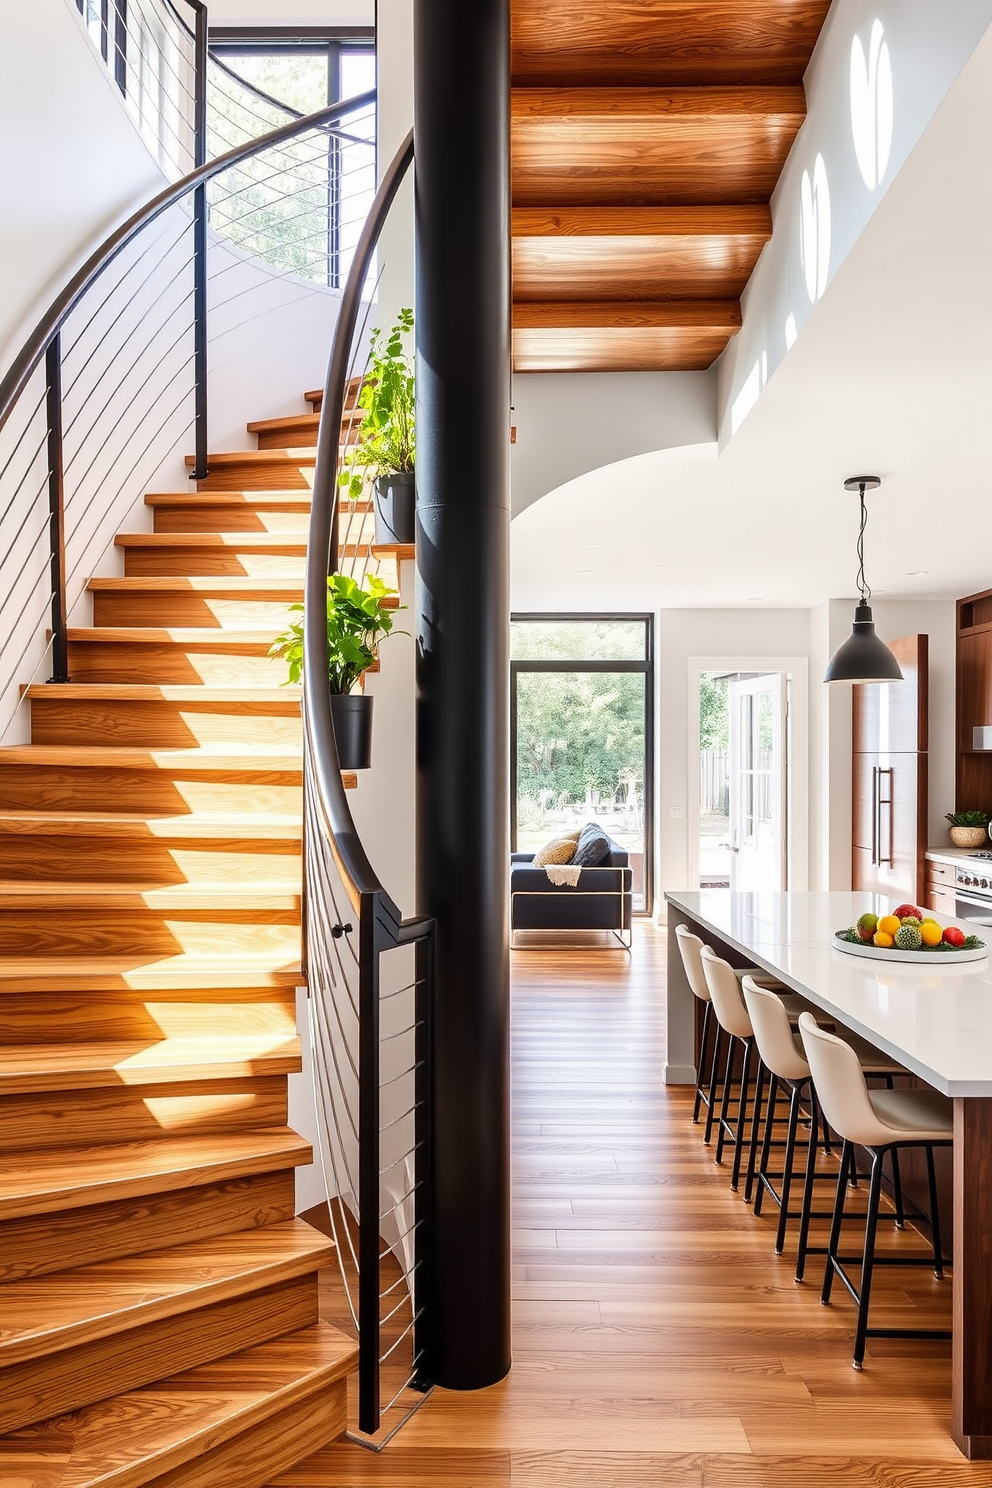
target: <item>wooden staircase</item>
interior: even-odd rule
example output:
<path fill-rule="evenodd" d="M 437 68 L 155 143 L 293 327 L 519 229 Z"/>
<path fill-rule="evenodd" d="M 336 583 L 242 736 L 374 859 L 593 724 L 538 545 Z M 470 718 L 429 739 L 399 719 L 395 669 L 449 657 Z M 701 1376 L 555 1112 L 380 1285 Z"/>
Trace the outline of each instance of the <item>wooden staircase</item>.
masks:
<path fill-rule="evenodd" d="M 14 1488 L 258 1488 L 342 1434 L 356 1345 L 318 1317 L 318 1272 L 334 1259 L 332 1243 L 294 1215 L 294 1168 L 311 1160 L 310 1146 L 287 1126 L 287 1076 L 301 1068 L 294 1006 L 300 971 L 302 749 L 298 689 L 279 686 L 285 668 L 266 654 L 291 605 L 302 598 L 316 413 L 255 424 L 261 449 L 212 457 L 210 475 L 193 491 L 147 495 L 155 532 L 119 535 L 124 576 L 91 579 L 94 624 L 70 631 L 70 684 L 30 686 L 31 744 L 0 749 L 0 1089 L 4 1162 L 0 1184 L 0 1434 L 0 1480 Z M 350 521 L 355 547 L 372 542 L 368 503 L 359 503 Z"/>

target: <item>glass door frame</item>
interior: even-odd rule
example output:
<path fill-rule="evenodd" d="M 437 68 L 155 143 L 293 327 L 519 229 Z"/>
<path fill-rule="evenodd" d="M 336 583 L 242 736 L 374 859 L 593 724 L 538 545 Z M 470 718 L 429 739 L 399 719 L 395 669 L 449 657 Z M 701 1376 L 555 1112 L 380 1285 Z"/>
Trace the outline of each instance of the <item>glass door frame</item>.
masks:
<path fill-rule="evenodd" d="M 510 659 L 510 834 L 511 852 L 517 851 L 517 756 L 518 734 L 517 722 L 518 678 L 521 673 L 558 673 L 643 674 L 645 678 L 644 755 L 644 859 L 643 908 L 633 910 L 636 916 L 651 916 L 654 906 L 655 797 L 655 695 L 654 614 L 650 612 L 516 612 L 511 614 L 511 623 L 622 622 L 643 622 L 645 633 L 644 659 Z"/>

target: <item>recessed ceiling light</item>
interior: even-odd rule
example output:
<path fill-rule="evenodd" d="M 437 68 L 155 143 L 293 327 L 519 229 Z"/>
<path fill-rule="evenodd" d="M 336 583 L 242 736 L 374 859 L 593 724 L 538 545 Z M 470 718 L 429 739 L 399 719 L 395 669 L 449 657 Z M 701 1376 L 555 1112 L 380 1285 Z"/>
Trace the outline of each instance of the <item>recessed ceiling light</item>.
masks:
<path fill-rule="evenodd" d="M 929 571 L 925 570 L 920 570 L 916 571 L 906 571 L 904 576 L 911 577 L 915 577 L 928 576 Z"/>

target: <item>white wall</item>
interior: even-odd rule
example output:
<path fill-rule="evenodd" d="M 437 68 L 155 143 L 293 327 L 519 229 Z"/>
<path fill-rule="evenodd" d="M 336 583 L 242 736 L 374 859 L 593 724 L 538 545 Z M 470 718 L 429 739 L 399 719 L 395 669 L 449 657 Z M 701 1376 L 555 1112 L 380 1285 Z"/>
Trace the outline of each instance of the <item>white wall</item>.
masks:
<path fill-rule="evenodd" d="M 773 237 L 763 252 L 742 299 L 743 325 L 717 364 L 720 437 L 726 443 L 788 352 L 786 322 L 792 317 L 791 335 L 798 336 L 814 312 L 823 289 L 812 298 L 806 287 L 801 244 L 801 197 L 804 171 L 813 181 L 817 156 L 822 157 L 829 200 L 828 252 L 823 285 L 828 286 L 992 21 L 992 0 L 957 0 L 951 5 L 934 5 L 931 0 L 834 0 L 805 77 L 808 111 L 772 198 Z M 874 21 L 881 21 L 891 61 L 892 85 L 891 146 L 882 179 L 873 187 L 866 184 L 859 166 L 852 127 L 851 78 L 852 42 L 858 36 L 867 53 Z"/>
<path fill-rule="evenodd" d="M 551 491 L 584 474 L 623 459 L 656 450 L 708 443 L 715 439 L 716 390 L 713 372 L 556 373 L 516 374 L 513 379 L 511 419 L 517 430 L 516 442 L 511 448 L 512 513 L 516 516 Z"/>
<path fill-rule="evenodd" d="M 291 27 L 298 26 L 372 25 L 374 17 L 374 0 L 287 0 L 286 4 L 277 0 L 209 0 L 209 19 L 211 26 L 229 26 L 238 25 Z"/>
<path fill-rule="evenodd" d="M 0 224 L 0 364 L 7 367 L 54 294 L 114 226 L 164 184 L 164 177 L 136 132 L 121 97 L 101 63 L 70 0 L 31 0 L 29 5 L 2 0 L 3 43 L 0 54 L 0 196 L 5 206 Z"/>

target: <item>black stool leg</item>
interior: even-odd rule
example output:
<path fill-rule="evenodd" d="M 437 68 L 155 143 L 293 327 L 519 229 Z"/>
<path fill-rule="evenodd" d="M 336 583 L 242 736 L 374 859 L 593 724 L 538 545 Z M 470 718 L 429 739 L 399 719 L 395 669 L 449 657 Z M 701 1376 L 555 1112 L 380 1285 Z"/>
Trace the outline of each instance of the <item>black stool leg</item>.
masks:
<path fill-rule="evenodd" d="M 853 1367 L 859 1371 L 862 1367 L 865 1352 L 876 1234 L 881 1188 L 881 1181 L 884 1150 L 873 1150 L 861 1277 L 857 1327 L 853 1359 Z M 891 1149 L 894 1158 L 896 1149 Z"/>
<path fill-rule="evenodd" d="M 795 1278 L 798 1283 L 803 1281 L 814 1190 L 815 1169 L 818 1145 L 819 1113 L 815 1093 L 811 1085 L 810 1090 L 811 1118 L 810 1123 L 810 1134 L 802 1202 Z"/>
<path fill-rule="evenodd" d="M 744 1197 L 745 1202 L 751 1202 L 753 1194 L 758 1145 L 759 1132 L 761 1128 L 761 1120 L 762 1100 L 765 1086 L 766 1066 L 756 1052 L 757 1068 L 755 1094 L 745 1178 Z"/>
<path fill-rule="evenodd" d="M 699 1065 L 698 1069 L 692 1118 L 693 1123 L 698 1123 L 703 1091 L 704 1067 L 712 1005 L 708 1000 L 704 1006 L 703 1022 L 700 1047 Z"/>
<path fill-rule="evenodd" d="M 723 1030 L 716 1022 L 710 1073 L 709 1098 L 704 1134 L 704 1144 L 710 1143 L 716 1107 L 716 1094 L 718 1086 L 719 1060 Z"/>
<path fill-rule="evenodd" d="M 781 1201 L 775 1247 L 775 1254 L 782 1254 L 785 1244 L 791 1186 L 792 1170 L 795 1158 L 795 1147 L 799 1113 L 799 1085 L 794 1083 L 791 1095 L 781 1194 Z"/>
<path fill-rule="evenodd" d="M 743 1039 L 744 1053 L 737 1122 L 735 1131 L 734 1154 L 730 1187 L 733 1192 L 738 1191 L 743 1148 L 744 1130 L 746 1118 L 746 1109 L 752 1059 L 753 1039 Z"/>
<path fill-rule="evenodd" d="M 715 1160 L 718 1164 L 722 1163 L 723 1153 L 729 1109 L 731 1089 L 731 1080 L 736 1038 L 732 1035 L 728 1035 L 728 1051 L 726 1063 L 724 1082 L 719 1119 L 717 1148 Z"/>
<path fill-rule="evenodd" d="M 821 1295 L 821 1302 L 824 1306 L 829 1303 L 834 1273 L 834 1261 L 837 1257 L 846 1195 L 849 1165 L 853 1150 L 851 1143 L 844 1139 L 839 1172 Z"/>
<path fill-rule="evenodd" d="M 935 1275 L 938 1279 L 943 1279 L 943 1263 L 938 1200 L 933 1150 L 932 1146 L 926 1145 L 925 1152 L 928 1178 L 932 1243 Z"/>
<path fill-rule="evenodd" d="M 897 1149 L 891 1148 L 891 1159 L 893 1179 L 893 1189 L 896 1212 L 895 1223 L 896 1228 L 903 1229 L 905 1224 L 901 1179 L 898 1154 Z"/>
<path fill-rule="evenodd" d="M 767 1171 L 768 1166 L 778 1092 L 778 1077 L 773 1074 L 770 1081 L 767 1109 L 761 1152 L 758 1166 L 757 1185 L 754 1202 L 754 1213 L 760 1215 L 763 1203 L 764 1187 L 763 1179 Z"/>

